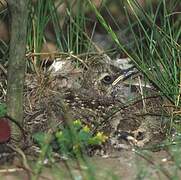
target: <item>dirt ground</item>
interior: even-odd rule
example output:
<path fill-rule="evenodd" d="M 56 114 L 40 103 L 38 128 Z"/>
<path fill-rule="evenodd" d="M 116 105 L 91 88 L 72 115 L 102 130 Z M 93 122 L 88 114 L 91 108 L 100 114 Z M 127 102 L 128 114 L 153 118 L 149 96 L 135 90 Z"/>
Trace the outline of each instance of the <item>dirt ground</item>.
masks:
<path fill-rule="evenodd" d="M 169 175 L 173 169 L 172 163 L 169 159 L 169 154 L 165 151 L 153 152 L 149 152 L 149 160 L 146 160 L 147 158 L 140 157 L 138 154 L 130 150 L 124 150 L 111 155 L 113 157 L 96 157 L 88 158 L 88 162 L 95 171 L 95 175 L 96 179 L 103 179 L 108 180 L 115 179 L 122 180 L 120 179 L 127 180 L 134 180 L 132 179 L 138 180 L 142 179 L 149 180 L 153 179 L 154 180 L 163 180 L 170 179 Z M 65 168 L 64 164 L 58 162 L 54 168 L 48 167 L 48 166 L 44 168 L 42 173 L 39 178 L 41 180 L 45 179 L 49 180 L 70 179 L 70 175 Z M 6 180 L 29 180 L 28 173 L 24 170 L 15 166 L 1 166 L 0 169 L 1 179 Z M 81 179 L 83 180 L 88 178 L 86 173 L 87 169 L 86 165 L 81 165 L 81 173 L 75 162 L 72 162 L 68 160 L 71 171 L 75 178 L 76 179 Z"/>

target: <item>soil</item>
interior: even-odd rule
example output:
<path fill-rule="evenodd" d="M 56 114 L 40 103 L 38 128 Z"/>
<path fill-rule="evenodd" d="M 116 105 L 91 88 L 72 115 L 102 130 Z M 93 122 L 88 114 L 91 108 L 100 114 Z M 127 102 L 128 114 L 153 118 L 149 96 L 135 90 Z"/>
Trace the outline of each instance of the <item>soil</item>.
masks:
<path fill-rule="evenodd" d="M 169 160 L 169 156 L 166 151 L 152 152 L 146 152 L 150 155 L 143 158 L 138 155 L 138 154 L 130 150 L 124 150 L 119 152 L 112 154 L 112 157 L 97 157 L 88 158 L 89 165 L 96 170 L 94 176 L 95 174 L 96 179 L 104 179 L 109 180 L 113 179 L 134 180 L 132 179 L 138 180 L 142 179 L 149 180 L 153 179 L 154 180 L 163 180 L 170 179 L 170 173 L 173 173 L 173 162 Z M 53 168 L 50 166 L 45 166 L 39 178 L 41 180 L 47 179 L 48 180 L 71 179 L 69 174 L 66 169 L 64 164 L 60 162 L 55 164 Z M 23 170 L 23 169 L 16 166 L 1 166 L 0 171 L 1 175 L 1 179 L 12 180 L 17 180 L 21 179 L 25 180 L 29 178 L 27 171 Z M 67 160 L 72 173 L 75 177 L 75 179 L 86 179 L 87 175 L 86 173 L 87 167 L 85 164 L 81 164 L 82 171 L 80 174 L 79 168 L 76 163 L 70 160 Z"/>

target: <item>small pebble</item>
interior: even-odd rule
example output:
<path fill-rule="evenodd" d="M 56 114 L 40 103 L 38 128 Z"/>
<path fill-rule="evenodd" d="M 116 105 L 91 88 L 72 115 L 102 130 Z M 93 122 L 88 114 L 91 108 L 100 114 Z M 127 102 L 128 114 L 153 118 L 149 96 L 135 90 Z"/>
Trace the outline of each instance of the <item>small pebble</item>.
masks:
<path fill-rule="evenodd" d="M 167 158 L 163 158 L 161 161 L 163 162 L 167 162 L 168 161 Z"/>
<path fill-rule="evenodd" d="M 77 95 L 75 98 L 76 101 L 80 100 L 80 99 Z"/>

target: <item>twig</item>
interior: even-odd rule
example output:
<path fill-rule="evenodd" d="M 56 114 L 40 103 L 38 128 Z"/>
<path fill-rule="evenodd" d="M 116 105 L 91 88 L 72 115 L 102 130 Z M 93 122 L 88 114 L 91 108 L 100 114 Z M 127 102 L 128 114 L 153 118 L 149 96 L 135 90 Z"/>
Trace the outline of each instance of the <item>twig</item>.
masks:
<path fill-rule="evenodd" d="M 0 62 L 0 68 L 5 75 L 6 77 L 7 75 L 7 71 Z"/>
<path fill-rule="evenodd" d="M 23 163 L 24 166 L 27 170 L 32 171 L 29 165 L 28 164 L 26 157 L 23 151 L 19 148 L 15 146 L 15 147 L 9 144 L 7 146 L 13 150 L 13 151 L 17 153 L 22 157 Z"/>
<path fill-rule="evenodd" d="M 0 173 L 11 173 L 19 171 L 24 171 L 24 169 L 22 168 L 9 168 L 7 169 L 2 169 L 1 168 Z"/>
<path fill-rule="evenodd" d="M 105 117 L 105 122 L 109 119 L 113 117 L 116 113 L 120 112 L 120 110 L 123 110 L 127 108 L 135 105 L 141 101 L 145 99 L 152 99 L 160 97 L 159 95 L 154 95 L 156 96 L 152 96 L 146 97 L 142 99 L 137 100 L 129 104 L 125 105 L 120 102 L 121 104 L 116 111 L 115 111 L 110 115 L 106 118 Z"/>
<path fill-rule="evenodd" d="M 171 117 L 169 115 L 163 114 L 165 115 L 161 114 L 153 113 L 145 112 L 147 113 L 133 113 L 133 115 L 138 116 L 150 116 L 163 117 L 161 116 L 167 117 Z"/>
<path fill-rule="evenodd" d="M 143 109 L 146 113 L 146 103 L 144 98 L 143 87 L 141 83 L 141 80 L 139 75 L 138 77 L 139 85 L 141 97 L 143 106 Z"/>

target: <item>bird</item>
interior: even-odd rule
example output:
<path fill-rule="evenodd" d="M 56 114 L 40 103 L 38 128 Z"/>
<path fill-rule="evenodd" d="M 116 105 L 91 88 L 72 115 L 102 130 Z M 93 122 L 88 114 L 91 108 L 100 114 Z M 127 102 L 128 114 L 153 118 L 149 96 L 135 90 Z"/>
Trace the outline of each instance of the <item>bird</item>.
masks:
<path fill-rule="evenodd" d="M 111 137 L 116 136 L 118 140 L 122 137 L 119 133 L 128 132 L 123 134 L 132 134 L 134 137 L 136 145 L 143 146 L 152 140 L 155 135 L 160 133 L 160 128 L 161 120 L 155 116 L 142 115 L 140 112 L 142 111 L 142 102 L 136 103 L 129 106 L 127 102 L 130 98 L 130 94 L 134 96 L 136 92 L 130 93 L 130 87 L 123 82 L 125 79 L 138 72 L 133 65 L 125 70 L 115 65 L 115 63 L 104 55 L 100 55 L 98 56 L 89 58 L 86 62 L 86 67 L 82 68 L 80 75 L 76 80 L 74 75 L 58 75 L 52 77 L 50 76 L 45 76 L 46 86 L 42 92 L 41 96 L 36 94 L 40 85 L 39 86 L 37 78 L 35 81 L 37 83 L 28 83 L 31 84 L 36 84 L 32 87 L 26 88 L 31 93 L 27 93 L 25 109 L 27 110 L 24 122 L 24 128 L 31 132 L 30 134 L 43 131 L 44 132 L 53 129 L 53 131 L 64 123 L 65 119 L 65 111 L 72 120 L 80 119 L 85 124 L 92 127 L 93 131 L 103 131 Z M 63 79 L 67 81 L 69 87 L 62 87 L 58 85 L 62 83 Z M 153 102 L 151 107 L 148 99 L 149 108 L 155 107 Z M 80 85 L 74 87 L 75 80 Z M 75 78 L 73 82 L 70 80 L 71 78 Z M 28 102 L 33 100 L 33 102 Z"/>

